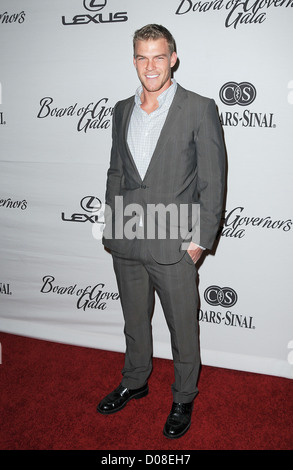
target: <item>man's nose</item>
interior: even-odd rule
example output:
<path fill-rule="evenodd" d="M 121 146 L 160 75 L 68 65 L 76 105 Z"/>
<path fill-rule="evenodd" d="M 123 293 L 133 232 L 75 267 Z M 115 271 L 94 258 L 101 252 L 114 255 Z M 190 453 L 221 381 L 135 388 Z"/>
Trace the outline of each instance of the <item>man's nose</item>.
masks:
<path fill-rule="evenodd" d="M 147 62 L 146 69 L 149 70 L 153 70 L 155 68 L 154 63 L 155 62 L 151 59 L 150 58 Z"/>

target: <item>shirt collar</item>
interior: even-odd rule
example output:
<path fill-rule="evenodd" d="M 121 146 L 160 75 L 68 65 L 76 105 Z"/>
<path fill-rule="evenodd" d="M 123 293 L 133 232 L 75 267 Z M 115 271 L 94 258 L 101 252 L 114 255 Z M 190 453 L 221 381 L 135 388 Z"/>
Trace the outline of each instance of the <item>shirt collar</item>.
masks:
<path fill-rule="evenodd" d="M 171 79 L 172 83 L 173 84 L 169 87 L 162 93 L 158 96 L 159 108 L 165 104 L 167 102 L 171 101 L 175 94 L 177 87 L 177 83 L 175 79 Z M 141 103 L 141 96 L 143 89 L 142 85 L 140 85 L 137 89 L 135 95 L 135 104 L 140 107 Z"/>

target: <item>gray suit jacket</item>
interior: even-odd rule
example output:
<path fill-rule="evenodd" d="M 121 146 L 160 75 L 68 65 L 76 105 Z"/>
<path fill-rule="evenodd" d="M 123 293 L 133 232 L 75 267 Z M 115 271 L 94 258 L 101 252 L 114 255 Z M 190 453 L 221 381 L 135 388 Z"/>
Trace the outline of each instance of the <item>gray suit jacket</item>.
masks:
<path fill-rule="evenodd" d="M 143 238 L 155 260 L 163 264 L 178 262 L 184 254 L 183 249 L 191 240 L 208 249 L 212 248 L 218 230 L 222 212 L 225 181 L 225 152 L 221 126 L 214 101 L 187 90 L 178 85 L 175 95 L 144 179 L 140 177 L 127 143 L 127 132 L 134 104 L 134 96 L 117 103 L 114 110 L 113 119 L 111 160 L 107 176 L 105 226 L 103 237 L 104 246 L 124 256 L 133 251 L 134 243 L 143 243 L 136 237 Z M 197 212 L 191 209 L 200 207 L 200 218 L 196 217 Z M 137 224 L 142 216 L 144 229 Z M 133 229 L 130 234 L 129 227 Z"/>

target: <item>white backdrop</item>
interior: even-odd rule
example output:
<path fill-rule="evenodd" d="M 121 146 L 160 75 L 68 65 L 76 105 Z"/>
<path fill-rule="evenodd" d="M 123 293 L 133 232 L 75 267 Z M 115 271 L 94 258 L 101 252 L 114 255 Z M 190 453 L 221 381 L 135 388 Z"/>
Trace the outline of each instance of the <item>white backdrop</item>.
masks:
<path fill-rule="evenodd" d="M 293 38 L 293 1 L 223 0 L 197 2 L 189 0 L 91 0 L 0 0 L 0 235 L 0 331 L 67 343 L 124 352 L 123 322 L 111 258 L 104 250 L 98 236 L 104 217 L 96 203 L 104 203 L 105 183 L 111 143 L 111 112 L 116 102 L 133 94 L 139 83 L 132 62 L 132 34 L 138 28 L 150 22 L 164 24 L 175 35 L 180 63 L 174 78 L 184 87 L 215 99 L 222 120 L 227 150 L 228 166 L 227 196 L 222 231 L 216 251 L 206 257 L 199 270 L 199 289 L 201 300 L 199 313 L 202 357 L 203 364 L 293 378 L 292 252 L 293 96 L 292 44 Z M 171 358 L 169 336 L 158 299 L 153 320 L 155 357 Z"/>

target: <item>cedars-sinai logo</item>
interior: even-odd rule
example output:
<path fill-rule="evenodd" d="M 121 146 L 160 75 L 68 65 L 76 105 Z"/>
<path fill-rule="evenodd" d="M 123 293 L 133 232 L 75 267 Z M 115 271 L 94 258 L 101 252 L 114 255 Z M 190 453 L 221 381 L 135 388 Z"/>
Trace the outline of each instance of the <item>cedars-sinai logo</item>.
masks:
<path fill-rule="evenodd" d="M 225 104 L 229 106 L 235 105 L 237 104 L 241 106 L 247 106 L 255 100 L 256 96 L 256 89 L 252 83 L 246 82 L 237 83 L 235 82 L 228 82 L 223 85 L 220 90 L 219 94 L 221 101 Z"/>
<path fill-rule="evenodd" d="M 202 0 L 198 1 L 186 0 L 181 0 L 179 6 L 174 14 L 181 15 L 191 12 L 205 13 L 213 11 L 226 10 L 228 13 L 225 22 L 225 27 L 227 28 L 232 26 L 236 29 L 239 25 L 256 24 L 262 24 L 267 18 L 267 11 L 272 8 L 283 7 L 285 8 L 292 7 L 292 0 L 229 0 L 225 2 L 222 0 Z"/>
<path fill-rule="evenodd" d="M 250 109 L 245 109 L 242 111 L 228 111 L 220 113 L 220 118 L 223 126 L 238 126 L 247 127 L 274 128 L 276 127 L 274 120 L 274 113 L 260 112 L 251 111 Z M 257 94 L 255 86 L 249 82 L 241 82 L 239 83 L 232 81 L 223 84 L 219 92 L 220 101 L 230 108 L 233 106 L 237 107 L 240 106 L 242 107 L 251 105 L 255 101 Z"/>
<path fill-rule="evenodd" d="M 200 322 L 204 322 L 216 325 L 220 325 L 240 328 L 254 330 L 253 318 L 254 317 L 237 313 L 230 309 L 235 306 L 238 300 L 238 296 L 236 292 L 233 288 L 227 286 L 223 287 L 213 285 L 206 288 L 204 292 L 204 299 L 206 303 L 212 307 L 212 310 L 204 309 L 199 309 L 199 315 L 198 317 Z"/>
<path fill-rule="evenodd" d="M 124 22 L 128 20 L 127 12 L 105 12 L 104 8 L 107 4 L 107 0 L 102 1 L 96 0 L 83 0 L 83 6 L 87 11 L 82 14 L 78 14 L 74 16 L 71 20 L 67 20 L 64 15 L 62 18 L 62 24 L 66 26 L 79 25 L 91 23 L 98 24 Z"/>
<path fill-rule="evenodd" d="M 204 293 L 204 298 L 206 302 L 213 306 L 221 306 L 226 308 L 230 308 L 236 304 L 238 298 L 237 294 L 233 288 L 229 287 L 223 287 L 223 288 L 214 285 L 207 288 Z"/>

